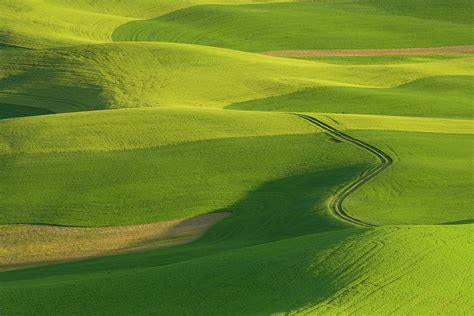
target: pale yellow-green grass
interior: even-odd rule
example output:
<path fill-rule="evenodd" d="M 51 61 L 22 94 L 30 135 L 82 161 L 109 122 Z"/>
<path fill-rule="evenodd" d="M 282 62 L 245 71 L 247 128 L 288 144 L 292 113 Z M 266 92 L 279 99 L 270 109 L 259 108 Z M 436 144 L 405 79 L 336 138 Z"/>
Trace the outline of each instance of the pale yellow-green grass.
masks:
<path fill-rule="evenodd" d="M 340 130 L 380 130 L 403 131 L 417 132 L 440 133 L 467 134 L 474 134 L 474 120 L 454 119 L 426 118 L 377 115 L 338 114 L 330 113 L 312 113 L 309 115 L 316 115 L 328 123 Z"/>
<path fill-rule="evenodd" d="M 56 49 L 5 53 L 0 62 L 0 103 L 36 107 L 55 112 L 64 112 L 111 108 L 173 106 L 224 107 L 234 103 L 290 93 L 308 88 L 325 86 L 342 87 L 387 88 L 398 86 L 417 79 L 436 76 L 474 75 L 472 57 L 411 64 L 377 65 L 338 65 L 302 60 L 266 56 L 203 46 L 166 43 L 118 43 L 112 44 L 90 45 Z"/>
<path fill-rule="evenodd" d="M 315 127 L 295 116 L 281 113 L 272 113 L 237 111 L 226 111 L 218 109 L 178 108 L 141 108 L 59 114 L 6 120 L 0 120 L 0 155 L 13 154 L 54 153 L 94 151 L 110 151 L 140 149 L 204 140 L 241 137 L 309 134 L 316 132 Z"/>
<path fill-rule="evenodd" d="M 184 1 L 164 0 L 140 0 L 134 1 L 116 0 L 112 1 L 62 0 L 5 0 L 0 3 L 0 43 L 31 48 L 42 48 L 74 45 L 88 43 L 99 43 L 110 42 L 113 31 L 119 26 L 128 22 L 155 17 L 177 10 L 196 5 L 209 4 L 227 4 L 281 2 L 268 0 L 259 1 L 255 0 L 188 0 Z"/>
<path fill-rule="evenodd" d="M 188 243 L 198 238 L 211 226 L 230 215 L 230 213 L 221 212 L 201 215 L 191 218 L 139 225 L 112 227 L 75 227 L 40 225 L 0 225 L 0 239 L 2 243 L 0 250 L 0 271 L 22 267 L 62 261 L 67 261 L 114 254 L 163 248 Z"/>

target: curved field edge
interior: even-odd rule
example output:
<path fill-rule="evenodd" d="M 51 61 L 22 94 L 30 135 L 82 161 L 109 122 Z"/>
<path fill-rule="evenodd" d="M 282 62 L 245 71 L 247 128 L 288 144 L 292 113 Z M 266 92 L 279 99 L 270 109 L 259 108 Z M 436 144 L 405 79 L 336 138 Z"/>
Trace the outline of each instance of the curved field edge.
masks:
<path fill-rule="evenodd" d="M 219 212 L 200 215 L 192 218 L 161 222 L 150 224 L 113 227 L 75 227 L 40 225 L 0 225 L 0 238 L 2 242 L 2 249 L 0 253 L 0 271 L 22 268 L 39 265 L 78 260 L 100 256 L 109 256 L 124 253 L 154 250 L 189 243 L 197 239 L 211 226 L 231 215 L 229 212 Z"/>

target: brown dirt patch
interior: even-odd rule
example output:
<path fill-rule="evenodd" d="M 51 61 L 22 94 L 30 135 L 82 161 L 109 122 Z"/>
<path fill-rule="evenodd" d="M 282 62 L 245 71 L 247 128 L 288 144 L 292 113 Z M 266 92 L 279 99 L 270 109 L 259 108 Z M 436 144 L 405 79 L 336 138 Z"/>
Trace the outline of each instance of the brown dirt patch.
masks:
<path fill-rule="evenodd" d="M 349 50 L 287 50 L 263 52 L 264 55 L 279 56 L 360 56 L 383 55 L 418 55 L 449 54 L 474 54 L 474 45 L 470 45 L 468 46 L 436 47 L 430 48 L 411 48 L 389 49 L 371 49 Z"/>
<path fill-rule="evenodd" d="M 231 214 L 227 212 L 219 212 L 200 215 L 192 218 L 162 222 L 150 224 L 113 227 L 67 227 L 44 225 L 0 225 L 0 270 L 9 270 L 29 266 L 40 265 L 57 262 L 70 261 L 93 257 L 163 248 L 191 242 L 201 236 L 208 228 Z"/>

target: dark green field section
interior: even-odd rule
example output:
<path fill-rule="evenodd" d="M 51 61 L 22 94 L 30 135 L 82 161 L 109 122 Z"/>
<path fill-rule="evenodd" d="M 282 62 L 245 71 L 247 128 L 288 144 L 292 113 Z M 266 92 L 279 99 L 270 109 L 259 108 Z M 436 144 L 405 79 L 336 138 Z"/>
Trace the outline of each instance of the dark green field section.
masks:
<path fill-rule="evenodd" d="M 264 211 L 284 210 L 301 202 L 301 211 L 307 211 L 310 218 L 312 207 L 319 204 L 324 214 L 324 200 L 340 183 L 348 180 L 363 169 L 372 160 L 364 152 L 347 144 L 331 142 L 326 135 L 307 135 L 255 137 L 205 141 L 165 146 L 154 149 L 104 153 L 76 153 L 6 156 L 1 159 L 1 207 L 3 211 L 0 217 L 1 223 L 32 223 L 93 226 L 136 224 L 187 217 L 215 210 L 234 210 L 245 209 L 247 213 L 258 212 L 258 218 L 265 218 Z M 284 223 L 288 220 L 277 215 Z"/>
<path fill-rule="evenodd" d="M 316 112 L 348 113 L 361 114 L 378 114 L 389 115 L 449 118 L 472 118 L 474 113 L 472 94 L 474 90 L 474 76 L 443 76 L 441 77 L 430 77 L 421 79 L 393 88 L 371 88 L 333 87 L 318 87 L 284 95 L 234 104 L 228 107 L 232 109 L 250 110 Z"/>
<path fill-rule="evenodd" d="M 129 22 L 117 28 L 112 35 L 113 41 L 158 41 L 197 44 L 255 52 L 277 50 L 306 49 L 345 49 L 425 47 L 467 45 L 474 42 L 472 31 L 472 3 L 468 1 L 405 1 L 390 4 L 383 1 L 347 1 L 308 3 L 293 3 L 246 5 L 210 5 L 196 6 L 172 12 L 154 19 Z"/>

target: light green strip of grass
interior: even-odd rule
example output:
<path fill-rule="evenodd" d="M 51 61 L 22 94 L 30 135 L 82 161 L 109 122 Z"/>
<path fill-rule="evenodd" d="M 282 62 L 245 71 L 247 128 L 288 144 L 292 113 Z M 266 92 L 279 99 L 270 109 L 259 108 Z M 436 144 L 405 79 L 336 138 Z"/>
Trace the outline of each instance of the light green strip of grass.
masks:
<path fill-rule="evenodd" d="M 312 113 L 315 115 L 340 130 L 370 130 L 393 131 L 423 132 L 432 133 L 470 134 L 474 134 L 474 120 L 447 119 L 412 117 L 375 115 L 341 114 L 329 113 Z"/>
<path fill-rule="evenodd" d="M 134 149 L 141 149 L 204 140 L 243 137 L 306 134 L 318 132 L 314 127 L 295 116 L 278 113 L 248 112 L 240 111 L 225 111 L 218 109 L 174 108 L 151 108 L 127 109 L 60 114 L 0 121 L 0 155 L 16 154 L 82 152 L 91 151 L 97 152 L 112 151 L 124 151 Z"/>
<path fill-rule="evenodd" d="M 388 88 L 373 88 L 333 87 L 327 86 L 312 88 L 288 94 L 234 104 L 227 108 L 250 110 L 315 112 L 388 115 L 468 119 L 473 118 L 473 107 L 472 92 L 474 88 L 474 76 L 434 76 L 416 80 L 396 87 Z M 406 67 L 416 67 L 416 65 L 406 65 Z"/>

